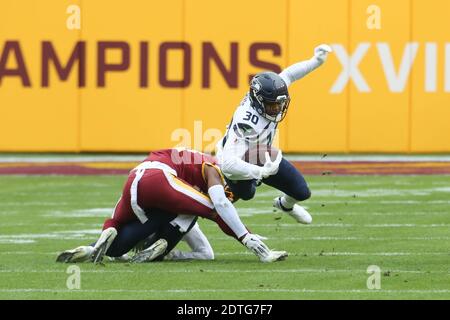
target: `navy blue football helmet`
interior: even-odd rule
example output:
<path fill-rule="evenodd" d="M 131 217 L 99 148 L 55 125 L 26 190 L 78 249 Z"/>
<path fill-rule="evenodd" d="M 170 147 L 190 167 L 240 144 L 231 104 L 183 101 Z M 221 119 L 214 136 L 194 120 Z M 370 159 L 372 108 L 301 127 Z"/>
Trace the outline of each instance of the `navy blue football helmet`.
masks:
<path fill-rule="evenodd" d="M 269 120 L 275 122 L 279 122 L 283 120 L 286 115 L 290 101 L 290 98 L 287 86 L 283 79 L 276 73 L 272 72 L 263 72 L 254 76 L 251 81 L 249 94 L 251 105 L 260 115 Z"/>

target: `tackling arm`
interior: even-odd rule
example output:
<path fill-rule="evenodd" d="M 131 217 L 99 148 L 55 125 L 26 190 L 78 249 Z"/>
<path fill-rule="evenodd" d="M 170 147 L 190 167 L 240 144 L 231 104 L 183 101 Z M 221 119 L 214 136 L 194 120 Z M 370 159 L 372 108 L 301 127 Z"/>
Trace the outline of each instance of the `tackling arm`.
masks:
<path fill-rule="evenodd" d="M 234 206 L 226 196 L 221 177 L 216 168 L 206 165 L 205 170 L 205 175 L 208 187 L 208 193 L 212 202 L 213 202 L 215 208 L 222 220 L 226 223 L 236 236 L 237 239 L 239 239 L 246 235 L 248 232 L 244 225 L 240 219 L 236 210 Z"/>
<path fill-rule="evenodd" d="M 261 237 L 248 232 L 238 215 L 236 210 L 231 202 L 226 198 L 224 189 L 221 178 L 218 172 L 215 168 L 208 166 L 206 172 L 207 181 L 209 189 L 208 192 L 217 212 L 221 218 L 235 234 L 237 239 L 250 250 L 254 252 L 260 259 L 262 262 L 271 253 L 270 249 L 261 241 Z"/>

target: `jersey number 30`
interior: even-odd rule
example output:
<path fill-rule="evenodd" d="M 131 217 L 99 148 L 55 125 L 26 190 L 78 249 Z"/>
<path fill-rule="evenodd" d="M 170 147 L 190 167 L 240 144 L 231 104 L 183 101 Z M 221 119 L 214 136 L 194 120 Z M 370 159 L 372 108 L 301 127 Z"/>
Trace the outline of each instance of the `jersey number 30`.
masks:
<path fill-rule="evenodd" d="M 253 114 L 252 116 L 252 113 L 247 111 L 246 114 L 246 115 L 243 120 L 245 121 L 249 121 L 250 120 L 255 126 L 258 123 L 259 119 L 259 117 L 258 116 Z"/>

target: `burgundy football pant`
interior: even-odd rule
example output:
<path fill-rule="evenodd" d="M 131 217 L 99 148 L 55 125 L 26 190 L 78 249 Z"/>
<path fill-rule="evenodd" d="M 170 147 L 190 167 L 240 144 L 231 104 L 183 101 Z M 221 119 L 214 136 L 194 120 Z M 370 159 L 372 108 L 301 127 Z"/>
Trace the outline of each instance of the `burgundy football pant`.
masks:
<path fill-rule="evenodd" d="M 137 203 L 151 218 L 151 209 L 156 208 L 170 213 L 192 215 L 198 216 L 214 220 L 215 214 L 213 205 L 207 196 L 193 188 L 190 184 L 171 174 L 158 169 L 147 169 L 138 183 L 137 192 Z M 113 217 L 105 221 L 103 229 L 113 227 L 119 230 L 121 226 L 132 221 L 139 220 L 131 205 L 131 187 L 136 175 L 133 171 L 129 176 L 124 186 L 122 195 L 114 210 Z"/>

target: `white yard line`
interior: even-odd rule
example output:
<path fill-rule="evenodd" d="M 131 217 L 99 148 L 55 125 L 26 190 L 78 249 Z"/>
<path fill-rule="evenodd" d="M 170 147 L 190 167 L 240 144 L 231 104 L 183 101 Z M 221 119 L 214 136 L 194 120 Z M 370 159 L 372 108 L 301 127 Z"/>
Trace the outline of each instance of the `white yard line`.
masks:
<path fill-rule="evenodd" d="M 66 289 L 28 288 L 23 288 L 19 289 L 0 289 L 0 292 L 5 293 L 42 293 L 46 292 L 53 293 L 70 293 L 74 294 L 79 293 L 178 293 L 182 294 L 191 293 L 254 293 L 262 292 L 275 293 L 334 293 L 338 294 L 347 293 L 357 293 L 382 294 L 403 294 L 407 293 L 422 294 L 445 294 L 450 293 L 450 289 L 432 290 L 381 290 L 356 289 L 340 290 L 300 289 L 285 289 L 281 288 L 277 289 L 208 289 L 168 289 L 164 290 L 152 289 L 105 289 L 101 290 L 97 289 L 78 289 L 70 290 Z"/>
<path fill-rule="evenodd" d="M 44 214 L 41 216 L 48 217 L 61 217 L 65 218 L 70 217 L 103 217 L 105 218 L 110 217 L 114 210 L 114 209 L 115 208 L 111 207 L 103 208 L 97 208 L 85 209 L 65 211 L 60 210 L 56 211 L 52 211 Z"/>
<path fill-rule="evenodd" d="M 319 253 L 309 253 L 309 256 L 450 256 L 450 252 L 321 252 Z M 216 253 L 215 256 L 222 256 L 243 255 L 253 255 L 249 252 L 225 252 L 223 253 Z"/>
<path fill-rule="evenodd" d="M 433 237 L 330 237 L 326 236 L 306 237 L 275 237 L 268 237 L 268 240 L 273 241 L 409 241 L 413 240 L 418 241 L 449 241 L 450 237 L 441 236 Z M 35 240 L 27 239 L 21 239 L 24 237 L 18 237 L 12 236 L 10 240 L 7 236 L 0 236 L 0 243 L 9 243 L 9 242 L 22 244 L 27 243 L 35 243 Z M 208 237 L 209 240 L 218 241 L 230 241 L 230 237 L 212 236 L 214 237 Z M 28 251 L 6 252 L 0 252 L 0 254 L 36 254 L 36 252 Z M 57 237 L 58 239 L 77 240 L 84 236 L 81 235 L 76 237 L 62 237 L 64 238 Z M 36 239 L 42 238 L 46 239 L 47 235 L 33 237 Z M 52 235 L 47 238 L 52 239 L 57 238 Z M 95 237 L 91 237 L 89 238 L 95 239 Z M 44 254 L 49 254 L 51 253 L 41 253 Z M 56 252 L 51 254 L 58 254 Z"/>
<path fill-rule="evenodd" d="M 23 239 L 25 240 L 15 239 L 0 239 L 0 244 L 29 244 L 36 243 L 36 241 L 35 240 Z"/>
<path fill-rule="evenodd" d="M 0 251 L 0 255 L 51 255 L 56 257 L 58 253 L 56 252 L 45 252 L 27 251 Z"/>
<path fill-rule="evenodd" d="M 357 216 L 361 217 L 374 216 L 390 216 L 394 217 L 401 216 L 428 216 L 432 215 L 437 216 L 448 216 L 450 213 L 443 211 L 425 211 L 421 212 L 417 211 L 389 212 L 342 212 L 320 211 L 318 212 L 312 212 L 313 217 L 332 216 L 340 217 L 345 216 Z M 76 218 L 80 217 L 95 218 L 105 218 L 109 217 L 108 212 L 112 212 L 112 208 L 107 211 L 103 211 L 99 213 L 90 214 L 86 212 L 78 211 L 66 211 L 46 213 L 37 213 L 41 217 Z M 273 208 L 269 209 L 237 208 L 238 212 L 241 217 L 248 217 L 258 215 L 273 215 L 274 217 L 283 213 L 277 209 L 275 213 Z M 32 226 L 36 224 L 31 221 L 27 222 L 8 222 L 0 224 L 2 228 L 20 226 Z M 70 222 L 70 226 L 88 226 L 94 228 L 100 228 L 101 224 L 88 222 L 82 223 L 78 222 L 74 223 Z M 0 216 L 21 214 L 21 211 L 6 211 L 0 212 Z M 52 227 L 67 227 L 69 223 L 50 223 L 45 226 Z M 308 207 L 304 206 L 302 207 L 306 208 Z"/>
<path fill-rule="evenodd" d="M 448 216 L 449 214 L 448 212 L 438 211 L 432 212 L 434 211 L 424 212 L 413 212 L 408 211 L 400 212 L 372 212 L 368 211 L 364 212 L 330 212 L 322 211 L 320 212 L 315 212 L 314 211 L 313 216 L 365 216 L 363 217 L 372 216 L 402 216 L 406 215 L 408 216 L 443 215 Z"/>
<path fill-rule="evenodd" d="M 367 269 L 355 269 L 351 270 L 347 269 L 320 269 L 308 268 L 286 269 L 258 269 L 254 270 L 244 269 L 202 269 L 189 270 L 185 269 L 179 270 L 162 269 L 154 270 L 105 270 L 101 269 L 97 270 L 83 270 L 83 264 L 78 264 L 81 269 L 81 273 L 137 273 L 141 274 L 144 273 L 149 274 L 180 273 L 198 273 L 202 272 L 211 273 L 340 273 L 363 274 L 367 274 Z M 443 270 L 428 271 L 412 270 L 402 270 L 383 268 L 381 272 L 400 273 L 423 274 L 446 274 L 450 275 L 450 270 L 447 271 Z M 0 270 L 0 274 L 3 273 L 65 273 L 67 269 L 50 269 L 40 270 L 34 269 L 26 270 L 28 269 L 16 270 L 9 269 L 7 270 Z"/>
<path fill-rule="evenodd" d="M 100 233 L 100 229 L 91 224 L 88 225 L 95 227 L 91 229 L 73 230 L 62 230 L 49 233 L 37 233 L 0 235 L 0 243 L 26 244 L 35 243 L 37 239 L 51 240 L 55 239 L 62 240 L 79 240 L 88 241 L 96 238 Z M 323 223 L 313 224 L 306 226 L 300 226 L 297 224 L 288 224 L 284 223 L 276 224 L 260 224 L 254 223 L 252 227 L 283 228 L 355 228 L 353 227 L 362 228 L 448 228 L 450 224 L 365 224 L 361 225 L 355 224 L 331 223 Z M 407 240 L 426 241 L 438 240 L 443 241 L 450 240 L 450 237 L 441 236 L 431 237 L 359 237 L 328 237 L 324 236 L 308 237 L 278 237 L 269 237 L 270 240 L 287 241 L 378 241 L 405 241 Z M 230 239 L 226 237 L 216 236 L 218 237 L 210 237 L 211 240 L 220 240 L 229 241 Z M 202 226 L 205 228 L 217 228 L 212 224 Z M 6 254 L 1 251 L 0 254 Z"/>
<path fill-rule="evenodd" d="M 280 237 L 274 236 L 272 237 L 266 237 L 271 241 L 275 240 L 276 241 L 409 241 L 413 240 L 424 241 L 441 241 L 450 240 L 450 237 L 330 237 L 326 236 L 306 237 Z M 229 241 L 231 238 L 223 236 L 225 237 L 208 237 L 209 240 L 220 241 Z"/>
<path fill-rule="evenodd" d="M 361 228 L 420 228 L 446 228 L 450 227 L 450 224 L 402 224 L 398 223 L 390 224 L 355 224 L 333 223 L 319 223 L 315 224 L 313 223 L 309 225 L 302 225 L 301 228 L 329 228 L 327 227 L 336 228 L 350 228 L 354 227 Z M 252 223 L 251 226 L 254 227 L 267 227 L 274 228 L 278 227 L 287 228 L 299 228 L 299 224 L 290 224 L 282 223 L 278 224 L 274 223 L 270 224 L 264 224 Z M 214 228 L 217 226 L 208 224 L 201 227 L 209 227 Z"/>
<path fill-rule="evenodd" d="M 75 223 L 69 222 L 71 223 L 46 223 L 45 226 L 48 227 L 54 228 L 55 227 L 68 227 L 70 224 L 70 227 L 77 226 L 81 226 L 101 229 L 101 224 L 95 223 L 83 222 L 79 223 Z M 2 223 L 1 226 L 3 228 L 8 227 L 29 226 L 34 226 L 37 224 L 33 221 L 29 221 L 25 222 L 12 222 Z"/>
<path fill-rule="evenodd" d="M 450 256 L 450 252 L 337 252 L 327 252 L 318 252 L 308 253 L 309 256 Z M 59 252 L 45 252 L 23 251 L 2 251 L 0 255 L 43 255 L 56 256 Z M 220 252 L 214 254 L 217 256 L 251 256 L 254 254 L 250 252 Z M 303 253 L 296 253 L 301 255 Z"/>
<path fill-rule="evenodd" d="M 73 203 L 66 202 L 60 201 L 51 202 L 45 201 L 26 201 L 22 202 L 3 202 L 1 203 L 2 207 L 8 206 L 17 207 L 23 207 L 34 206 L 38 208 L 42 207 L 43 206 L 54 206 L 58 207 L 70 205 L 73 205 Z"/>
<path fill-rule="evenodd" d="M 450 204 L 450 200 L 429 200 L 431 201 L 425 200 L 379 200 L 375 199 L 371 200 L 356 200 L 350 196 L 347 200 L 325 200 L 327 199 L 321 200 L 308 200 L 306 204 L 338 204 L 350 206 L 354 204 L 398 204 L 403 205 L 410 204 L 414 205 L 419 204 L 446 204 L 446 205 Z"/>
<path fill-rule="evenodd" d="M 34 239 L 62 239 L 60 240 L 67 239 L 79 239 L 84 237 L 87 235 L 100 235 L 101 231 L 101 228 L 93 230 L 81 230 L 80 232 L 74 231 L 61 231 L 63 232 L 57 231 L 52 233 L 36 234 L 22 234 L 4 235 L 0 235 L 0 240 L 9 239 L 15 240 L 22 239 L 27 239 L 25 240 Z"/>
<path fill-rule="evenodd" d="M 435 255 L 450 256 L 450 252 L 423 252 L 419 253 L 413 252 L 376 252 L 372 253 L 362 252 L 322 252 L 324 253 L 320 253 L 320 255 L 327 256 L 431 256 Z"/>
<path fill-rule="evenodd" d="M 397 189 L 383 188 L 385 189 L 377 188 L 367 188 L 364 190 L 348 190 L 337 188 L 316 189 L 312 191 L 314 197 L 321 197 L 352 198 L 354 197 L 359 198 L 364 198 L 383 197 L 385 198 L 403 196 L 419 196 L 438 195 L 442 197 L 446 196 L 447 198 L 450 191 L 450 188 L 446 187 L 440 187 L 416 189 Z"/>

